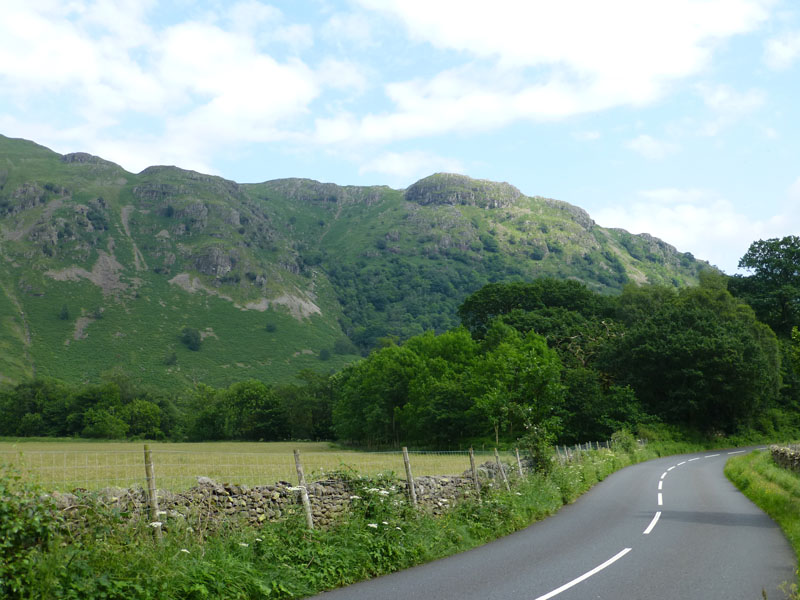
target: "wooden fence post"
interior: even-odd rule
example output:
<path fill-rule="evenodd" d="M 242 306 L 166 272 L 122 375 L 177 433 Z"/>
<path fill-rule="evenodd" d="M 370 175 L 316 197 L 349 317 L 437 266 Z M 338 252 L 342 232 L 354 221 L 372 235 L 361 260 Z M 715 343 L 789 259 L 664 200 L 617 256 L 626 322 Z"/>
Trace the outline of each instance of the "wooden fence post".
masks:
<path fill-rule="evenodd" d="M 522 466 L 521 462 L 518 448 L 515 448 L 515 451 L 518 468 L 520 478 L 524 478 L 524 475 Z"/>
<path fill-rule="evenodd" d="M 475 463 L 474 452 L 472 447 L 470 447 L 469 450 L 470 464 L 473 482 L 477 493 L 480 494 L 480 485 L 476 468 Z"/>
<path fill-rule="evenodd" d="M 410 462 L 407 447 L 403 446 L 402 450 L 404 463 L 410 500 L 413 506 L 417 507 L 417 499 L 414 480 L 412 474 Z"/>
<path fill-rule="evenodd" d="M 300 453 L 298 449 L 294 449 L 294 456 L 301 494 L 301 497 L 304 508 L 307 525 L 309 529 L 314 529 L 312 510 L 310 501 L 307 490 L 305 478 L 302 465 L 300 458 Z"/>
<path fill-rule="evenodd" d="M 148 501 L 151 523 L 153 529 L 154 537 L 157 541 L 161 540 L 162 533 L 161 524 L 158 513 L 159 513 L 152 455 L 149 445 L 145 444 L 144 448 L 145 470 L 148 493 Z"/>
<path fill-rule="evenodd" d="M 510 493 L 510 486 L 506 475 L 505 470 L 500 460 L 498 451 L 495 446 L 494 451 L 497 466 L 500 472 L 506 488 Z"/>

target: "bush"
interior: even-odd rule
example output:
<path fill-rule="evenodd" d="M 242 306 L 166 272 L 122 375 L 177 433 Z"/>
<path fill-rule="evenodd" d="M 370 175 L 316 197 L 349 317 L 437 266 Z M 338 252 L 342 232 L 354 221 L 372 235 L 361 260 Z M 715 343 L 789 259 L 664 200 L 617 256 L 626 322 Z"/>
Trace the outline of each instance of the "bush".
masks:
<path fill-rule="evenodd" d="M 33 556 L 37 549 L 43 549 L 56 532 L 58 525 L 51 499 L 41 495 L 39 491 L 23 483 L 19 474 L 0 464 L 0 598 L 21 598 L 30 585 L 31 569 L 34 563 Z"/>
<path fill-rule="evenodd" d="M 638 445 L 636 440 L 632 433 L 624 429 L 613 432 L 611 439 L 613 450 L 624 452 L 630 454 L 634 453 Z"/>
<path fill-rule="evenodd" d="M 190 327 L 184 327 L 182 331 L 181 340 L 183 344 L 187 346 L 190 350 L 197 351 L 200 349 L 202 342 L 202 336 L 198 330 Z"/>

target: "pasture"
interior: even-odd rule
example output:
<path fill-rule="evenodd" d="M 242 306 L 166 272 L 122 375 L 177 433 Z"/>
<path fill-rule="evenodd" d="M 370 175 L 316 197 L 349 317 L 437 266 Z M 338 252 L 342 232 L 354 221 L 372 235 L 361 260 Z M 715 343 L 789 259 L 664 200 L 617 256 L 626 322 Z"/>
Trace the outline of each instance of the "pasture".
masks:
<path fill-rule="evenodd" d="M 179 491 L 192 487 L 201 475 L 218 481 L 251 486 L 270 484 L 278 481 L 297 482 L 293 450 L 299 449 L 307 481 L 324 479 L 334 472 L 346 470 L 365 475 L 392 472 L 404 477 L 403 457 L 401 451 L 371 452 L 344 450 L 325 442 L 218 442 L 188 443 L 148 442 L 153 458 L 156 484 L 159 489 Z M 94 490 L 110 487 L 145 487 L 145 478 L 143 442 L 107 442 L 68 439 L 52 440 L 28 440 L 17 438 L 0 440 L 0 463 L 20 470 L 26 480 L 36 483 L 49 491 Z M 433 452 L 427 451 L 409 451 L 413 476 L 432 475 L 458 475 L 470 468 L 468 451 Z M 476 463 L 493 460 L 493 453 L 476 451 Z"/>

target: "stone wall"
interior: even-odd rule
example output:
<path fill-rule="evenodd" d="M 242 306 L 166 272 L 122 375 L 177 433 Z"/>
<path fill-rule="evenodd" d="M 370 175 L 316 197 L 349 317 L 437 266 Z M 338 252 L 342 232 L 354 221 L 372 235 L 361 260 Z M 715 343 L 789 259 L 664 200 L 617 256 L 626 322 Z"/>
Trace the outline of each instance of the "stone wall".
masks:
<path fill-rule="evenodd" d="M 800 446 L 780 446 L 774 445 L 770 447 L 771 456 L 778 466 L 800 473 Z"/>
<path fill-rule="evenodd" d="M 205 477 L 200 477 L 196 486 L 184 492 L 157 491 L 159 518 L 166 528 L 173 519 L 199 519 L 207 523 L 219 522 L 227 518 L 241 519 L 255 525 L 269 521 L 276 521 L 303 510 L 300 488 L 284 481 L 269 485 L 251 487 L 217 482 Z M 356 502 L 381 501 L 404 501 L 407 496 L 407 485 L 405 481 L 398 481 L 380 486 L 379 482 L 372 484 L 367 480 L 360 480 L 357 484 L 348 480 L 328 479 L 308 484 L 308 491 L 315 525 L 326 527 Z M 466 473 L 459 476 L 423 476 L 414 478 L 417 499 L 420 506 L 434 514 L 440 514 L 460 499 L 475 494 L 473 479 Z M 99 504 L 134 517 L 148 515 L 147 492 L 141 488 L 106 488 L 91 497 Z M 86 508 L 88 495 L 75 493 L 52 493 L 60 511 L 79 520 L 82 508 Z M 479 477 L 483 480 L 482 485 L 493 486 L 497 471 L 494 463 L 486 463 L 479 468 Z"/>

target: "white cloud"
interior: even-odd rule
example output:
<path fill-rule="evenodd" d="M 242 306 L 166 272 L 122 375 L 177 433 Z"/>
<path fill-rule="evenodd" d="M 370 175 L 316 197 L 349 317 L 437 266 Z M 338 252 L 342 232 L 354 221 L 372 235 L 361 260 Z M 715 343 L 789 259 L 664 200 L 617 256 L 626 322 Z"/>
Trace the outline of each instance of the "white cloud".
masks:
<path fill-rule="evenodd" d="M 357 95 L 364 92 L 368 84 L 368 79 L 364 69 L 360 64 L 347 60 L 340 60 L 329 57 L 324 59 L 317 69 L 317 80 L 322 86 L 346 91 L 350 91 Z"/>
<path fill-rule="evenodd" d="M 660 98 L 673 81 L 699 73 L 708 63 L 716 43 L 731 36 L 753 30 L 766 19 L 765 0 L 677 0 L 667 3 L 638 0 L 567 0 L 549 3 L 524 3 L 513 0 L 498 0 L 489 9 L 483 0 L 360 0 L 361 5 L 402 21 L 414 39 L 441 49 L 460 52 L 469 60 L 461 68 L 444 71 L 429 79 L 396 82 L 386 86 L 386 93 L 395 106 L 391 112 L 365 115 L 358 124 L 324 124 L 327 128 L 348 129 L 355 141 L 390 141 L 466 129 L 474 130 L 498 128 L 520 119 L 539 120 L 556 119 L 619 106 L 648 104 Z"/>
<path fill-rule="evenodd" d="M 678 147 L 675 143 L 658 140 L 646 134 L 642 134 L 631 140 L 626 143 L 626 147 L 638 153 L 646 158 L 654 160 L 661 159 L 677 151 Z"/>
<path fill-rule="evenodd" d="M 800 56 L 800 31 L 786 33 L 778 37 L 768 40 L 765 45 L 764 54 L 764 59 L 768 67 L 775 70 L 782 70 L 790 68 Z"/>
<path fill-rule="evenodd" d="M 737 272 L 738 261 L 753 241 L 770 237 L 782 237 L 800 223 L 797 218 L 790 215 L 776 215 L 757 220 L 739 211 L 729 200 L 710 190 L 664 188 L 640 191 L 636 199 L 626 206 L 617 205 L 598 211 L 593 215 L 597 222 L 609 227 L 621 227 L 633 233 L 649 233 L 676 247 L 680 252 L 691 251 L 697 258 L 705 260 L 729 273 Z M 800 179 L 796 189 L 800 195 Z"/>
<path fill-rule="evenodd" d="M 322 28 L 322 35 L 327 39 L 334 42 L 338 45 L 344 45 L 346 42 L 361 47 L 367 48 L 377 45 L 374 38 L 372 25 L 365 15 L 360 13 L 336 13 L 329 18 Z"/>
<path fill-rule="evenodd" d="M 714 136 L 746 115 L 762 107 L 766 101 L 766 94 L 760 89 L 751 89 L 744 92 L 739 92 L 726 85 L 711 85 L 703 84 L 696 87 L 699 93 L 707 107 L 717 114 L 716 118 L 704 126 L 700 132 L 706 135 Z"/>
<path fill-rule="evenodd" d="M 387 176 L 404 181 L 406 185 L 422 177 L 437 172 L 448 172 L 463 173 L 464 169 L 461 163 L 457 160 L 421 151 L 410 151 L 412 152 L 397 153 L 391 152 L 380 155 L 362 165 L 359 171 L 363 174 L 372 172 Z"/>

